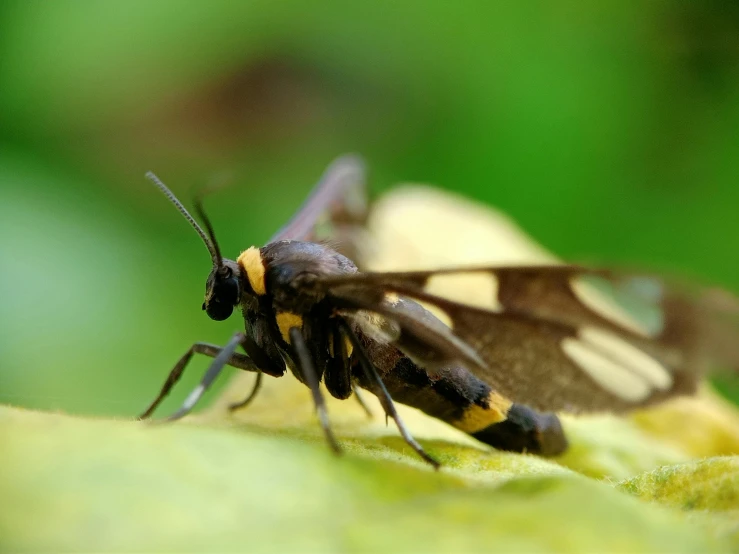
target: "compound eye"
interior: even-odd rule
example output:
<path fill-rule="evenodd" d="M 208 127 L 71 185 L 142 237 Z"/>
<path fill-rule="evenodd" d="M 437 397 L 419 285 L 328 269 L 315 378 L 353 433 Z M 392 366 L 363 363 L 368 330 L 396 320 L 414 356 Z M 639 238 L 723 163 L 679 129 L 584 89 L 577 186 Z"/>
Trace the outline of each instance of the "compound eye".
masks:
<path fill-rule="evenodd" d="M 229 279 L 221 281 L 217 284 L 214 290 L 214 295 L 217 300 L 223 303 L 234 305 L 239 303 L 239 287 L 237 279 L 233 278 L 229 278 Z"/>
<path fill-rule="evenodd" d="M 239 283 L 235 277 L 223 280 L 216 280 L 212 289 L 212 293 L 204 304 L 204 309 L 210 318 L 219 321 L 227 319 L 232 313 L 235 305 L 239 304 L 240 298 Z"/>
<path fill-rule="evenodd" d="M 212 319 L 216 321 L 222 321 L 229 318 L 233 311 L 234 306 L 231 304 L 225 304 L 218 301 L 212 301 L 205 307 L 207 315 Z"/>

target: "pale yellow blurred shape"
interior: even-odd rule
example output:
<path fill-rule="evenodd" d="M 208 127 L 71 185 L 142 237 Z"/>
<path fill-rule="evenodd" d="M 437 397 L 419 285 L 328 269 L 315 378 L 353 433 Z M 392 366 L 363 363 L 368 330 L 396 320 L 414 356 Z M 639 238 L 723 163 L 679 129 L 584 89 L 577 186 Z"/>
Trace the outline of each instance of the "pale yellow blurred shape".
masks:
<path fill-rule="evenodd" d="M 696 458 L 739 454 L 739 412 L 735 406 L 714 392 L 708 384 L 703 385 L 696 396 L 677 398 L 650 409 L 637 412 L 630 417 L 645 433 L 659 438 L 662 442 L 679 448 Z"/>
<path fill-rule="evenodd" d="M 405 185 L 397 188 L 380 198 L 374 205 L 368 222 L 369 234 L 373 241 L 366 260 L 368 268 L 375 271 L 410 270 L 426 270 L 444 267 L 487 264 L 494 265 L 518 264 L 523 265 L 556 264 L 560 261 L 530 238 L 506 215 L 494 209 L 442 190 L 419 185 Z"/>

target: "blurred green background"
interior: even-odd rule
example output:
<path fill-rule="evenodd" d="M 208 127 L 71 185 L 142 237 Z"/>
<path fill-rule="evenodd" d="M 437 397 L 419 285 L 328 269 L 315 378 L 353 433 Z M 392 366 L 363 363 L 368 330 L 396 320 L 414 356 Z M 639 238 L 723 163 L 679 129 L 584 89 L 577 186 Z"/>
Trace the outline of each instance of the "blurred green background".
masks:
<path fill-rule="evenodd" d="M 213 323 L 199 310 L 210 259 L 194 233 L 142 175 L 153 169 L 186 201 L 194 187 L 227 177 L 236 185 L 208 201 L 226 255 L 265 241 L 295 209 L 326 166 L 337 154 L 355 150 L 367 158 L 375 194 L 402 180 L 430 182 L 502 207 L 547 247 L 563 257 L 669 270 L 739 290 L 739 228 L 739 4 L 734 1 L 567 2 L 403 1 L 360 2 L 131 0 L 114 2 L 4 0 L 0 12 L 0 402 L 77 413 L 135 416 L 152 398 L 174 362 L 196 339 L 223 343 L 242 322 Z M 171 409 L 200 375 L 194 367 L 165 407 Z"/>

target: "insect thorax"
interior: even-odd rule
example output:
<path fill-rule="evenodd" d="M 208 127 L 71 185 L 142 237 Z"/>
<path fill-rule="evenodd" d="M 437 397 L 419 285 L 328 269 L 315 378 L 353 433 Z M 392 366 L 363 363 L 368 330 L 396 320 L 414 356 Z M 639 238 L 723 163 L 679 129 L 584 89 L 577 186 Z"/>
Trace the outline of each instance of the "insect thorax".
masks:
<path fill-rule="evenodd" d="M 317 243 L 294 241 L 279 241 L 267 245 L 258 250 L 259 257 L 257 265 L 255 249 L 244 252 L 239 259 L 250 282 L 254 291 L 258 293 L 258 288 L 264 291 L 264 295 L 276 311 L 306 314 L 325 298 L 323 290 L 311 285 L 314 280 L 326 277 L 344 275 L 357 272 L 356 265 L 349 259 L 328 247 Z"/>

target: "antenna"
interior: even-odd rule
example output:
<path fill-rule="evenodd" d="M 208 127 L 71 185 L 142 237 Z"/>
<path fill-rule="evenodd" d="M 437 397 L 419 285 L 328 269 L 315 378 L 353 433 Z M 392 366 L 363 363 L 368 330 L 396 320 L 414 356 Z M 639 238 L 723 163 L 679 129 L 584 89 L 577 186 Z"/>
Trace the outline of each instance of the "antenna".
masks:
<path fill-rule="evenodd" d="M 183 205 L 172 192 L 151 170 L 144 176 L 149 180 L 170 200 L 200 236 L 211 256 L 213 262 L 216 267 L 220 267 L 223 265 L 219 247 L 216 241 L 212 226 L 203 209 L 201 197 L 196 197 L 195 208 L 197 213 L 203 220 L 208 231 L 207 235 Z"/>
<path fill-rule="evenodd" d="M 203 222 L 208 233 L 212 247 L 211 256 L 215 255 L 214 262 L 218 268 L 223 265 L 220 249 L 215 237 L 214 231 L 211 223 L 204 210 L 203 203 L 203 193 L 198 193 L 194 200 L 195 211 Z"/>

